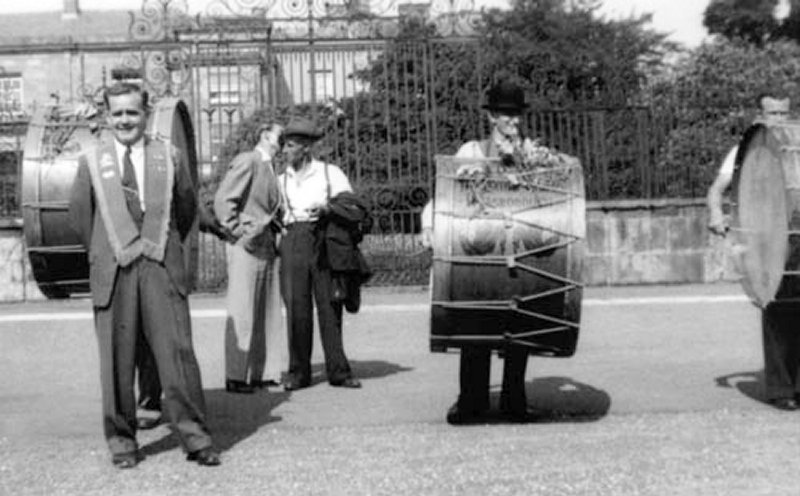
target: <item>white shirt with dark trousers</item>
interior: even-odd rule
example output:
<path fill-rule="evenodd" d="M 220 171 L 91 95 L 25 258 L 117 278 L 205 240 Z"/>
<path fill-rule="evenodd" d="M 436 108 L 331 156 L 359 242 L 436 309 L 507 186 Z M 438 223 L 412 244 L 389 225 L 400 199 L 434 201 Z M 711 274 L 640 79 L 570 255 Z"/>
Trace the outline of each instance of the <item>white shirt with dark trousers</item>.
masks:
<path fill-rule="evenodd" d="M 339 167 L 313 159 L 299 171 L 291 167 L 279 176 L 279 183 L 284 197 L 286 234 L 281 241 L 281 289 L 286 307 L 290 339 L 290 359 L 287 383 L 299 388 L 310 385 L 313 335 L 313 302 L 316 303 L 320 332 L 325 358 L 327 378 L 331 384 L 338 385 L 353 376 L 343 348 L 342 333 L 342 302 L 332 300 L 333 290 L 331 272 L 320 258 L 319 250 L 324 219 L 318 219 L 316 207 L 327 204 L 328 200 L 340 193 L 352 191 L 348 178 Z"/>

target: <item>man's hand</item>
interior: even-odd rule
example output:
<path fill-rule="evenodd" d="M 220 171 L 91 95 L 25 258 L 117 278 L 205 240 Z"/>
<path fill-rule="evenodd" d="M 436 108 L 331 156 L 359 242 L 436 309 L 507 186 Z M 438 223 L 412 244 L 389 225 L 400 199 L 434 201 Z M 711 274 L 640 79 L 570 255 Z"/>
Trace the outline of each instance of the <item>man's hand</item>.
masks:
<path fill-rule="evenodd" d="M 307 210 L 311 218 L 316 218 L 318 219 L 324 217 L 329 211 L 329 207 L 327 203 L 316 203 L 311 206 Z"/>
<path fill-rule="evenodd" d="M 427 249 L 432 248 L 433 242 L 433 234 L 431 228 L 423 228 L 421 232 L 421 243 L 423 247 Z"/>
<path fill-rule="evenodd" d="M 489 171 L 487 166 L 483 163 L 475 163 L 473 164 L 466 164 L 459 166 L 456 172 L 457 179 L 466 180 L 468 179 L 477 180 L 484 178 L 488 175 Z"/>
<path fill-rule="evenodd" d="M 710 217 L 708 227 L 711 232 L 716 235 L 722 236 L 724 237 L 727 233 L 729 229 L 729 224 L 727 220 L 721 210 L 716 210 L 712 209 L 710 212 Z"/>

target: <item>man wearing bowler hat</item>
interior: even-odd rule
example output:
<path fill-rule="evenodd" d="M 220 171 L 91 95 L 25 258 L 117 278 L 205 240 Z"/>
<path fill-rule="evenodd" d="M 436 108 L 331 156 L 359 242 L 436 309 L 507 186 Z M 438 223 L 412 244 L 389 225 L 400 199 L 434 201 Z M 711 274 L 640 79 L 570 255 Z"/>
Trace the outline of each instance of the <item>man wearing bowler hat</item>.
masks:
<path fill-rule="evenodd" d="M 499 158 L 503 161 L 513 161 L 527 143 L 519 133 L 519 124 L 522 113 L 527 107 L 523 90 L 514 84 L 507 82 L 500 82 L 489 89 L 484 106 L 491 126 L 491 133 L 488 139 L 470 141 L 461 146 L 455 156 L 459 158 Z M 460 393 L 457 401 L 449 410 L 446 417 L 449 424 L 462 424 L 480 420 L 489 409 L 489 389 L 491 348 L 475 346 L 461 348 L 460 369 Z M 500 409 L 504 418 L 513 422 L 523 422 L 532 419 L 532 414 L 528 409 L 525 390 L 525 376 L 528 352 L 524 346 L 510 344 L 504 351 L 504 368 L 500 401 Z M 422 211 L 422 244 L 431 245 L 433 224 L 433 207 L 430 201 Z M 458 177 L 470 177 L 484 173 L 483 163 L 476 165 L 462 165 L 457 172 Z"/>
<path fill-rule="evenodd" d="M 286 231 L 280 245 L 281 267 L 281 291 L 286 305 L 289 336 L 289 368 L 284 387 L 287 392 L 311 386 L 311 360 L 313 337 L 312 300 L 316 305 L 321 339 L 325 357 L 325 366 L 328 382 L 333 386 L 358 389 L 362 385 L 353 375 L 343 349 L 342 330 L 342 302 L 333 298 L 333 284 L 331 270 L 320 260 L 324 220 L 329 213 L 328 201 L 339 194 L 352 191 L 348 178 L 339 167 L 315 159 L 312 154 L 312 145 L 324 135 L 312 120 L 293 117 L 285 128 L 283 151 L 287 165 L 286 169 L 278 178 L 285 205 L 284 223 Z"/>

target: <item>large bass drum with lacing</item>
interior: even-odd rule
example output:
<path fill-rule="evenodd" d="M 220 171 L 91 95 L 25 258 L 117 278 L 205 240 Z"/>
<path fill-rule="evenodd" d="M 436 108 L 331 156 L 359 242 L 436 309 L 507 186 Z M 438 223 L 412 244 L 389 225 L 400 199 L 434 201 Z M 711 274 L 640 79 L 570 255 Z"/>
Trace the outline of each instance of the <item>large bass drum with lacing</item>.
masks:
<path fill-rule="evenodd" d="M 530 354 L 550 356 L 570 356 L 575 352 L 580 326 L 584 240 L 585 236 L 585 203 L 583 174 L 580 162 L 573 157 L 559 154 L 559 160 L 546 167 L 509 166 L 492 159 L 464 159 L 442 156 L 436 158 L 437 179 L 434 206 L 434 254 L 432 286 L 431 333 L 431 351 L 475 346 L 503 349 L 510 344 L 525 347 Z M 458 172 L 463 167 L 474 168 L 478 164 L 486 173 L 476 177 L 461 177 Z"/>
<path fill-rule="evenodd" d="M 62 106 L 46 106 L 35 113 L 29 125 L 24 148 L 22 175 L 22 208 L 24 237 L 33 275 L 42 293 L 49 298 L 64 298 L 71 295 L 89 293 L 89 270 L 87 253 L 75 232 L 71 229 L 68 217 L 69 198 L 77 170 L 79 153 L 96 144 L 101 134 L 108 131 L 99 119 L 87 120 L 77 114 L 74 109 Z M 174 98 L 163 98 L 154 105 L 148 120 L 147 134 L 168 140 L 186 157 L 190 172 L 196 184 L 198 179 L 197 159 L 194 132 L 189 112 L 184 102 Z M 198 256 L 197 223 L 185 242 L 186 265 L 194 285 Z"/>
<path fill-rule="evenodd" d="M 800 301 L 800 121 L 785 121 L 773 123 L 756 123 L 748 129 L 740 142 L 736 158 L 732 187 L 732 250 L 745 292 L 756 306 L 764 308 L 773 301 Z"/>

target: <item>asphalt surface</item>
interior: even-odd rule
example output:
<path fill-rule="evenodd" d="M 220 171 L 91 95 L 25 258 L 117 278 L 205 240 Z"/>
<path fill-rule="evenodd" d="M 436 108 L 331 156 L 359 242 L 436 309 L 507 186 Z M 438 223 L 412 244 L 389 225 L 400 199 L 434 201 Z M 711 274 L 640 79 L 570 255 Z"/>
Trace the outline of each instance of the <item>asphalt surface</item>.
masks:
<path fill-rule="evenodd" d="M 800 412 L 778 411 L 763 402 L 761 338 L 758 310 L 745 300 L 738 285 L 591 288 L 585 292 L 581 336 L 574 358 L 530 358 L 527 381 L 529 403 L 540 412 L 540 421 L 524 425 L 503 423 L 491 417 L 486 424 L 454 427 L 445 423 L 444 414 L 457 396 L 458 355 L 428 352 L 428 296 L 425 289 L 369 289 L 361 314 L 345 316 L 345 346 L 355 372 L 365 386 L 359 390 L 332 388 L 325 381 L 318 338 L 315 342 L 315 382 L 311 388 L 289 393 L 274 389 L 249 396 L 227 394 L 223 387 L 223 298 L 216 296 L 192 296 L 195 348 L 202 371 L 211 429 L 223 458 L 223 466 L 207 469 L 187 461 L 165 425 L 138 435 L 145 459 L 133 470 L 121 471 L 112 467 L 101 431 L 97 351 L 88 300 L 0 305 L 0 495 L 37 494 L 415 495 L 800 495 Z M 498 399 L 501 362 L 493 358 L 493 402 Z"/>

